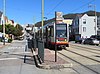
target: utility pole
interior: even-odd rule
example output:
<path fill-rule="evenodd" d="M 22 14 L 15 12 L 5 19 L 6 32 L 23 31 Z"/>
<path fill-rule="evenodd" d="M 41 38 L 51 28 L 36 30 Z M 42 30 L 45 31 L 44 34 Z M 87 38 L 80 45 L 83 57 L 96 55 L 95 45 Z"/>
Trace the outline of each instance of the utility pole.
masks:
<path fill-rule="evenodd" d="M 35 38 L 35 16 L 34 18 L 34 40 Z"/>
<path fill-rule="evenodd" d="M 43 39 L 43 30 L 44 18 L 44 0 L 42 0 L 42 41 Z"/>
<path fill-rule="evenodd" d="M 94 9 L 95 15 L 95 35 L 97 35 L 97 22 L 96 11 L 96 5 L 94 5 Z"/>
<path fill-rule="evenodd" d="M 6 4 L 6 0 L 3 0 L 3 36 L 4 42 L 3 40 L 3 45 L 5 45 L 5 28 L 6 20 L 5 18 L 6 14 L 5 16 Z"/>
<path fill-rule="evenodd" d="M 57 12 L 55 12 L 55 62 L 57 62 L 57 50 L 56 39 L 57 32 L 56 29 L 57 19 L 56 21 L 57 16 Z"/>
<path fill-rule="evenodd" d="M 93 7 L 95 19 L 94 18 L 95 25 L 94 30 L 95 28 L 95 35 L 97 35 L 97 20 L 96 9 L 96 5 L 94 4 L 95 5 L 90 4 L 89 7 Z"/>

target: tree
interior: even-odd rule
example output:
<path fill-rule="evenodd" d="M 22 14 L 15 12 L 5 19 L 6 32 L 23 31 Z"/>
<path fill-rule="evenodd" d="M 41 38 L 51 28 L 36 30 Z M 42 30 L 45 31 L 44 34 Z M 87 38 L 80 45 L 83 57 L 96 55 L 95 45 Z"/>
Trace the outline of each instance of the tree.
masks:
<path fill-rule="evenodd" d="M 15 31 L 13 32 L 14 34 L 13 35 L 17 36 L 21 36 L 23 34 L 22 29 L 23 31 L 23 27 L 21 25 L 17 24 L 15 27 Z"/>
<path fill-rule="evenodd" d="M 13 34 L 14 30 L 15 32 L 15 27 L 12 25 L 9 24 L 5 26 L 6 35 L 7 34 Z"/>
<path fill-rule="evenodd" d="M 22 26 L 18 24 L 14 27 L 14 26 L 10 24 L 6 24 L 8 25 L 5 25 L 5 33 L 8 34 L 13 34 L 15 36 L 21 36 L 23 34 L 22 29 L 23 31 L 23 27 Z M 0 32 L 2 32 L 2 28 L 3 29 L 1 24 L 0 27 Z"/>
<path fill-rule="evenodd" d="M 0 32 L 2 32 L 2 25 L 0 25 Z"/>
<path fill-rule="evenodd" d="M 23 30 L 23 27 L 21 25 L 17 24 L 15 27 L 21 31 Z"/>

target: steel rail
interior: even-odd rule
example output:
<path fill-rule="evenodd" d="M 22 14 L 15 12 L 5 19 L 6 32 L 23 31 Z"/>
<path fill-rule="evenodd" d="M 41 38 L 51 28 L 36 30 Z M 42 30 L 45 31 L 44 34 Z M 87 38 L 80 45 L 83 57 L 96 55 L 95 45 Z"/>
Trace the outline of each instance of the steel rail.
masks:
<path fill-rule="evenodd" d="M 92 69 L 81 63 L 76 60 L 65 55 L 60 52 L 58 52 L 58 53 L 67 58 L 79 64 L 84 67 L 97 74 L 100 74 L 100 73 Z"/>

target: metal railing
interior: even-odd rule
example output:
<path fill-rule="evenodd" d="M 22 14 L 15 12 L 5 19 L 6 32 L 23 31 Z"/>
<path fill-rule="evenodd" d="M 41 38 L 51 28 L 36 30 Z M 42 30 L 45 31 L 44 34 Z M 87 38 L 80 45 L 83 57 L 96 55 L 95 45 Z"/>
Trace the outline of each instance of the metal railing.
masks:
<path fill-rule="evenodd" d="M 29 39 L 26 41 L 25 52 L 29 50 L 27 49 L 31 49 L 31 51 L 33 55 L 32 54 L 33 58 L 36 58 L 37 57 L 39 61 L 40 65 L 43 61 L 44 63 L 44 42 L 43 41 L 38 39 L 34 39 L 32 38 L 31 40 Z M 28 56 L 24 55 L 24 64 L 26 61 L 26 57 Z M 35 50 L 36 52 L 36 47 L 38 50 L 38 55 L 36 55 Z M 35 62 L 37 65 L 36 61 L 35 59 Z M 42 61 L 42 62 L 41 63 L 41 61 Z"/>

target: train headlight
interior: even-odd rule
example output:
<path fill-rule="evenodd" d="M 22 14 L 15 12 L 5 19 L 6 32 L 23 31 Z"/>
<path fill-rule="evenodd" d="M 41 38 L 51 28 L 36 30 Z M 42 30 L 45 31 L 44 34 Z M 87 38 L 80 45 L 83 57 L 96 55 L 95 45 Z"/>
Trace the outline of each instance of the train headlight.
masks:
<path fill-rule="evenodd" d="M 57 37 L 56 39 L 57 43 L 59 41 Z"/>
<path fill-rule="evenodd" d="M 67 41 L 67 39 L 64 40 Z"/>

